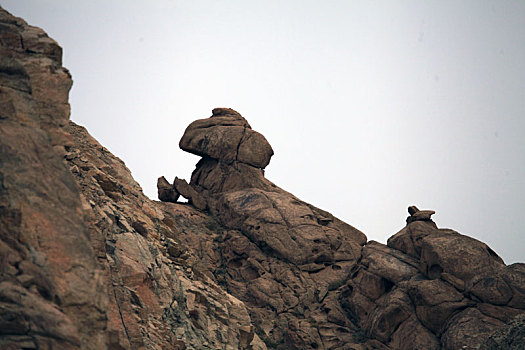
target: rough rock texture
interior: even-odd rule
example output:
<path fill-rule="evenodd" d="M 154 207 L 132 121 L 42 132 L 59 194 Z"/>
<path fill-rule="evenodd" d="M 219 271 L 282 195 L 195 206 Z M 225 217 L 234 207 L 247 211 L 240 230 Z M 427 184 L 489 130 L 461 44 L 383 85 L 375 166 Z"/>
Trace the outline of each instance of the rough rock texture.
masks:
<path fill-rule="evenodd" d="M 0 9 L 0 262 L 0 325 L 0 349 L 10 345 L 29 348 L 74 348 L 83 343 L 89 343 L 88 348 L 98 349 L 106 341 L 105 324 L 105 310 L 108 304 L 101 273 L 91 245 L 78 190 L 74 178 L 63 162 L 64 147 L 70 141 L 61 127 L 69 122 L 68 92 L 72 84 L 69 72 L 61 66 L 61 48 L 40 29 L 31 26 Z"/>
<path fill-rule="evenodd" d="M 388 246 L 372 241 L 366 244 L 366 238 L 362 233 L 325 212 L 304 202 L 265 179 L 263 170 L 229 157 L 211 157 L 209 151 L 197 165 L 190 183 L 207 201 L 211 215 L 227 230 L 221 235 L 208 239 L 206 244 L 193 245 L 194 249 L 206 252 L 206 259 L 217 277 L 235 295 L 245 302 L 256 322 L 258 333 L 272 348 L 382 348 L 405 349 L 424 348 L 437 349 L 478 348 L 490 334 L 500 328 L 512 317 L 523 312 L 523 263 L 506 267 L 501 258 L 483 243 L 448 229 L 439 229 L 430 217 L 436 212 L 411 206 L 406 227 L 388 240 Z M 193 134 L 193 124 L 209 125 L 219 112 L 228 116 L 231 110 L 215 109 L 211 118 L 192 123 L 181 140 L 181 148 Z M 214 136 L 215 131 L 203 129 L 198 132 L 200 140 L 215 139 L 214 146 L 220 149 L 230 149 L 228 142 Z M 222 125 L 221 132 L 225 135 L 233 134 L 238 127 L 234 122 Z M 190 230 L 185 234 L 188 246 L 203 239 Z M 244 120 L 235 111 L 235 121 Z M 220 251 L 220 260 L 213 254 Z"/>
<path fill-rule="evenodd" d="M 524 348 L 523 318 L 525 307 L 525 264 L 505 265 L 495 252 L 479 241 L 447 229 L 439 229 L 431 218 L 434 212 L 410 206 L 406 227 L 389 239 L 387 245 L 367 240 L 363 233 L 322 210 L 304 202 L 264 178 L 264 170 L 274 152 L 265 138 L 254 130 L 240 114 L 228 108 L 214 108 L 211 118 L 194 121 L 187 129 L 180 143 L 182 149 L 201 156 L 189 183 L 176 177 L 172 185 L 162 176 L 158 181 L 160 203 L 146 197 L 124 164 L 89 135 L 85 129 L 69 121 L 68 92 L 72 83 L 69 73 L 61 65 L 61 48 L 43 32 L 0 9 L 0 349 L 431 349 Z M 181 194 L 189 203 L 176 203 Z"/>
<path fill-rule="evenodd" d="M 246 120 L 237 112 L 232 109 L 226 108 L 215 108 L 210 118 L 198 120 L 189 125 L 180 141 L 180 148 L 184 150 L 204 157 L 208 157 L 228 163 L 239 162 L 260 168 L 265 168 L 268 164 L 273 153 L 271 146 L 264 137 L 264 136 L 253 130 Z"/>
<path fill-rule="evenodd" d="M 427 344 L 425 348 L 440 349 L 477 349 L 484 344 L 490 334 L 498 330 L 513 317 L 524 312 L 522 290 L 525 280 L 525 264 L 514 264 L 506 267 L 501 258 L 483 243 L 448 229 L 438 229 L 430 217 L 434 211 L 420 211 L 414 207 L 410 207 L 406 227 L 389 239 L 387 246 L 376 242 L 370 242 L 364 247 L 361 261 L 355 273 L 342 289 L 340 301 L 349 317 L 363 329 L 367 335 L 375 338 L 394 349 L 406 349 L 421 348 L 417 344 Z"/>
<path fill-rule="evenodd" d="M 87 223 L 97 258 L 104 269 L 106 286 L 110 298 L 107 331 L 110 336 L 109 345 L 127 348 L 145 347 L 149 349 L 162 348 L 174 343 L 175 348 L 215 349 L 223 347 L 238 348 L 264 348 L 259 339 L 254 337 L 253 326 L 245 305 L 220 287 L 192 251 L 180 243 L 179 232 L 187 220 L 200 225 L 200 234 L 206 234 L 206 225 L 210 218 L 187 205 L 169 203 L 177 214 L 166 217 L 163 212 L 164 205 L 160 205 L 146 198 L 122 161 L 112 155 L 89 135 L 84 128 L 71 123 L 65 129 L 74 137 L 74 146 L 69 148 L 65 158 L 80 187 Z"/>
<path fill-rule="evenodd" d="M 178 242 L 177 234 L 186 219 L 199 224 L 203 233 L 210 218 L 188 206 L 171 204 L 181 210 L 169 219 L 163 216 L 162 207 L 145 197 L 125 165 L 89 136 L 85 129 L 69 121 L 69 107 L 67 96 L 72 83 L 69 73 L 61 65 L 61 48 L 41 30 L 30 26 L 0 9 L 0 293 L 0 349 L 218 349 L 222 348 L 265 349 L 265 345 L 254 333 L 254 326 L 244 304 L 221 288 L 193 253 Z"/>
<path fill-rule="evenodd" d="M 505 349 L 512 350 L 518 350 L 524 348 L 525 340 L 525 314 L 521 314 L 508 323 L 506 326 L 493 333 L 487 340 L 485 344 L 481 347 L 482 349 L 493 350 Z"/>

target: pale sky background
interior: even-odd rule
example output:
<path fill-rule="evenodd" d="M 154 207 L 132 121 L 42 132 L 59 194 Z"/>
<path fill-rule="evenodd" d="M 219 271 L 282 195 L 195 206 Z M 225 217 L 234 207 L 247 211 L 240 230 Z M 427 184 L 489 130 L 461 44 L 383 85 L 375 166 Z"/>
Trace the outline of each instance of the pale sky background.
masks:
<path fill-rule="evenodd" d="M 384 242 L 404 226 L 409 204 L 437 211 L 433 218 L 440 227 L 452 228 L 489 244 L 508 264 L 525 260 L 525 140 L 525 1 L 208 1 L 0 0 L 2 7 L 44 30 L 64 48 L 64 64 L 73 74 L 74 85 L 70 95 L 73 121 L 85 126 L 95 138 L 126 163 L 148 196 L 156 200 L 156 178 L 160 176 L 189 178 L 199 157 L 181 151 L 177 145 L 187 125 L 196 119 L 209 117 L 214 106 L 235 108 L 272 144 L 275 154 L 265 173 L 268 179 L 302 199 L 328 211 L 364 232 L 370 240 Z"/>

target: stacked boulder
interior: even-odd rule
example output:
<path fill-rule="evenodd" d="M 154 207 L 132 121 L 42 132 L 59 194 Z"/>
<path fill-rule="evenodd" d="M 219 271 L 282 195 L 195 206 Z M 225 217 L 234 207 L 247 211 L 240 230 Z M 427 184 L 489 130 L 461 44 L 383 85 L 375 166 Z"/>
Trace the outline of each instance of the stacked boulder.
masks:
<path fill-rule="evenodd" d="M 230 164 L 237 162 L 246 164 L 254 167 L 263 169 L 269 164 L 271 156 L 274 154 L 270 145 L 263 135 L 253 130 L 247 121 L 237 112 L 232 109 L 226 108 L 214 108 L 210 118 L 195 121 L 188 126 L 179 144 L 180 148 L 188 152 L 204 157 L 212 158 Z"/>
<path fill-rule="evenodd" d="M 355 343 L 355 327 L 345 317 L 334 292 L 348 277 L 361 255 L 361 250 L 366 241 L 366 236 L 358 230 L 322 210 L 302 201 L 264 178 L 264 170 L 274 152 L 264 136 L 253 130 L 247 121 L 235 110 L 224 108 L 215 108 L 210 118 L 195 121 L 188 126 L 180 142 L 181 149 L 202 156 L 192 175 L 189 186 L 205 199 L 208 211 L 221 225 L 217 236 L 194 236 L 195 230 L 189 229 L 184 232 L 186 242 L 212 258 L 218 250 L 221 258 L 212 269 L 232 293 L 247 304 L 258 327 L 258 334 L 270 347 L 279 346 L 304 349 L 313 348 L 319 349 L 346 344 Z M 160 200 L 174 199 L 173 186 L 162 179 L 159 183 Z M 202 251 L 210 246 L 208 253 Z"/>
<path fill-rule="evenodd" d="M 196 229 L 185 230 L 179 237 L 203 257 L 219 283 L 246 304 L 256 325 L 256 332 L 269 348 L 298 349 L 459 349 L 476 349 L 483 345 L 490 335 L 516 316 L 525 313 L 525 264 L 505 265 L 500 257 L 483 243 L 448 229 L 439 229 L 431 218 L 435 211 L 410 207 L 406 227 L 389 239 L 387 245 L 372 241 L 367 243 L 364 234 L 330 214 L 303 201 L 278 187 L 264 177 L 264 170 L 274 152 L 264 136 L 252 130 L 248 122 L 235 110 L 217 107 L 210 118 L 194 121 L 186 130 L 180 142 L 181 149 L 201 156 L 184 193 L 178 179 L 171 185 L 162 177 L 159 182 L 159 199 L 174 202 L 181 193 L 198 209 L 195 198 L 203 198 L 207 212 L 219 223 L 215 233 L 199 234 Z M 165 212 L 176 220 L 176 207 L 167 206 Z"/>
<path fill-rule="evenodd" d="M 370 242 L 364 246 L 361 260 L 354 274 L 341 291 L 340 301 L 350 318 L 364 330 L 367 335 L 394 349 L 412 349 L 416 348 L 435 349 L 477 349 L 483 345 L 488 336 L 518 315 L 525 313 L 525 263 L 506 266 L 501 258 L 485 244 L 472 238 L 448 229 L 439 229 L 431 219 L 432 211 L 421 211 L 413 205 L 409 210 L 410 215 L 407 219 L 407 226 L 388 240 L 387 246 L 376 242 Z"/>
<path fill-rule="evenodd" d="M 196 187 L 199 191 L 208 190 L 219 192 L 236 188 L 257 186 L 263 183 L 263 169 L 269 164 L 273 151 L 270 145 L 263 135 L 251 129 L 250 125 L 238 112 L 228 108 L 214 108 L 210 118 L 195 121 L 188 126 L 179 144 L 180 148 L 186 151 L 203 157 L 192 177 L 192 187 L 186 181 L 176 178 L 171 186 L 164 177 L 160 177 L 157 184 L 159 199 L 166 202 L 176 202 L 180 194 L 197 208 L 203 210 L 207 208 L 205 197 L 209 197 L 206 191 L 203 197 L 192 188 Z"/>

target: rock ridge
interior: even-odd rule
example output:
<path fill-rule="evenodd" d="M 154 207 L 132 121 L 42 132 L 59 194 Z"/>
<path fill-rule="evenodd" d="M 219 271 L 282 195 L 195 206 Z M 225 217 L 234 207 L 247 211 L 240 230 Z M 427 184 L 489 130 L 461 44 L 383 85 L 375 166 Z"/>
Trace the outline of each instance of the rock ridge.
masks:
<path fill-rule="evenodd" d="M 188 182 L 176 176 L 172 184 L 163 177 L 158 178 L 159 202 L 148 199 L 123 162 L 89 135 L 86 129 L 69 121 L 68 93 L 73 80 L 61 63 L 62 48 L 42 31 L 0 8 L 0 349 L 453 349 L 519 349 L 524 344 L 525 284 L 525 263 L 507 265 L 488 245 L 452 230 L 439 228 L 431 217 L 434 212 L 411 206 L 405 227 L 383 244 L 368 240 L 363 233 L 325 211 L 303 201 L 269 181 L 263 174 L 274 152 L 268 141 L 232 108 L 215 108 L 211 117 L 190 123 L 179 144 L 182 149 L 201 156 Z M 182 195 L 189 203 L 177 202 Z"/>
<path fill-rule="evenodd" d="M 365 235 L 326 212 L 307 204 L 264 178 L 264 172 L 226 157 L 211 158 L 208 151 L 196 165 L 190 184 L 208 202 L 208 211 L 229 233 L 205 245 L 221 253 L 221 261 L 212 266 L 232 294 L 245 302 L 256 322 L 260 337 L 272 348 L 317 349 L 341 348 L 364 349 L 404 349 L 423 348 L 436 349 L 479 348 L 492 333 L 523 312 L 523 286 L 525 282 L 525 264 L 506 266 L 501 258 L 485 244 L 449 229 L 440 229 L 431 218 L 435 211 L 410 206 L 405 228 L 391 237 L 386 245 L 372 241 L 368 242 Z M 201 140 L 212 139 L 216 131 L 202 128 L 198 133 Z M 235 132 L 235 122 L 221 125 L 224 136 Z M 211 123 L 204 119 L 190 124 L 187 130 L 191 135 L 194 123 Z M 190 244 L 198 238 L 190 234 L 186 241 Z M 244 123 L 245 119 L 235 112 L 235 120 Z"/>

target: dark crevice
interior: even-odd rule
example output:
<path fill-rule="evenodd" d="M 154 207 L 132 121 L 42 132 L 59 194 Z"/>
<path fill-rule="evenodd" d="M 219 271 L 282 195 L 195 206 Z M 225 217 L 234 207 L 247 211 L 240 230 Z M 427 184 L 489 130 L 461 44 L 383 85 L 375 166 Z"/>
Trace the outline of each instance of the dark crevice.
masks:
<path fill-rule="evenodd" d="M 242 143 L 246 134 L 246 126 L 244 126 L 243 131 L 243 133 L 240 139 L 236 149 L 235 157 L 235 161 L 238 161 L 239 150 Z"/>

